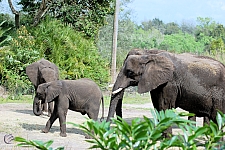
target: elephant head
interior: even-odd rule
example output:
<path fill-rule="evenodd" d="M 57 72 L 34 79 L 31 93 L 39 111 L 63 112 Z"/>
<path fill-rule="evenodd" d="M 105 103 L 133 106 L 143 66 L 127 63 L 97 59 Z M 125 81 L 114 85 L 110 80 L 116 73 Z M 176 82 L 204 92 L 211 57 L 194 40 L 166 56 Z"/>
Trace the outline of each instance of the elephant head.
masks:
<path fill-rule="evenodd" d="M 59 74 L 58 67 L 54 64 L 43 58 L 42 59 L 27 66 L 26 69 L 26 73 L 28 77 L 33 84 L 35 88 L 35 92 L 36 92 L 38 85 L 48 82 L 58 80 L 59 78 Z M 33 111 L 35 115 L 39 115 L 42 113 L 42 109 L 40 105 L 39 101 L 37 98 L 37 94 L 34 99 L 33 106 Z M 37 108 L 38 106 L 38 110 Z"/>
<path fill-rule="evenodd" d="M 137 86 L 138 88 L 138 93 L 144 93 L 152 90 L 156 88 L 160 85 L 169 82 L 173 77 L 174 66 L 171 60 L 163 55 L 167 55 L 161 51 L 158 53 L 149 54 L 132 55 L 128 55 L 124 62 L 124 64 L 117 77 L 116 81 L 112 90 L 112 94 L 110 104 L 108 116 L 107 121 L 109 121 L 111 117 L 113 117 L 116 107 L 116 114 L 121 117 L 122 117 L 122 111 L 121 111 L 123 92 L 124 94 L 124 89 L 130 86 Z"/>
<path fill-rule="evenodd" d="M 43 58 L 42 59 L 27 66 L 26 69 L 26 73 L 28 77 L 35 87 L 35 91 L 37 89 L 38 85 L 47 82 L 54 81 L 59 79 L 59 74 L 58 67 L 54 64 Z"/>
<path fill-rule="evenodd" d="M 46 83 L 40 84 L 37 89 L 37 93 L 34 101 L 35 104 L 39 104 L 41 100 L 41 103 L 47 102 L 48 103 L 52 102 L 57 96 L 61 93 L 62 85 L 61 81 L 57 80 L 58 81 L 54 81 Z M 40 108 L 39 109 L 39 105 L 35 105 L 33 110 L 35 111 L 33 112 L 37 112 L 33 114 L 37 115 L 41 115 L 41 113 L 37 113 Z"/>

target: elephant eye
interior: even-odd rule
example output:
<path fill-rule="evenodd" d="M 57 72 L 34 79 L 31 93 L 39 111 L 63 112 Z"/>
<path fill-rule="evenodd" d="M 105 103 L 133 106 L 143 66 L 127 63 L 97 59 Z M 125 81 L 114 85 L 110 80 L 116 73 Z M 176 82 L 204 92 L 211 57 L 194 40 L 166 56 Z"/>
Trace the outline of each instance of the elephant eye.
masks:
<path fill-rule="evenodd" d="M 134 78 L 135 74 L 133 71 L 129 70 L 127 70 L 127 77 L 132 78 Z"/>

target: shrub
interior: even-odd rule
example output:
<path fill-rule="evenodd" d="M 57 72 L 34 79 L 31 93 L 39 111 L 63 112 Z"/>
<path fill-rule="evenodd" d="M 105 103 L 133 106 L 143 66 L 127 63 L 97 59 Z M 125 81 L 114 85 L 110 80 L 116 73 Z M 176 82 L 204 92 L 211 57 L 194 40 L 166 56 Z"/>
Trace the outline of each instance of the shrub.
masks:
<path fill-rule="evenodd" d="M 89 40 L 85 39 L 83 34 L 74 30 L 71 26 L 64 24 L 57 20 L 48 20 L 43 22 L 36 28 L 32 32 L 36 39 L 36 46 L 40 53 L 40 57 L 44 57 L 53 62 L 60 68 L 60 75 L 62 79 L 77 79 L 86 77 L 92 79 L 100 85 L 108 82 L 109 75 L 108 68 L 108 62 L 101 57 L 95 44 L 93 40 Z"/>
<path fill-rule="evenodd" d="M 223 131 L 225 128 L 225 115 L 221 112 L 217 112 L 217 124 L 211 121 L 209 125 L 205 125 L 201 127 L 196 127 L 195 122 L 182 118 L 185 116 L 193 116 L 193 114 L 187 113 L 177 113 L 173 108 L 172 110 L 160 111 L 151 111 L 153 118 L 148 118 L 144 116 L 143 119 L 137 118 L 132 120 L 130 124 L 125 121 L 124 119 L 120 118 L 121 121 L 114 119 L 112 119 L 113 126 L 108 122 L 104 121 L 100 123 L 98 121 L 94 121 L 90 119 L 86 122 L 80 125 L 73 123 L 68 123 L 78 127 L 84 131 L 88 135 L 92 138 L 85 140 L 93 145 L 89 149 L 98 148 L 104 150 L 110 149 L 111 150 L 119 150 L 123 149 L 128 150 L 137 150 L 141 149 L 145 150 L 150 149 L 159 149 L 161 150 L 171 148 L 180 148 L 184 150 L 189 150 L 201 148 L 204 148 L 208 150 L 225 149 L 225 142 L 220 140 L 225 134 Z M 17 144 L 20 146 L 34 146 L 40 150 L 41 145 L 45 147 L 51 145 L 52 141 L 45 142 L 35 141 L 28 141 L 22 138 L 17 137 L 15 140 L 22 143 Z M 178 133 L 178 135 L 174 135 L 169 138 L 164 138 L 163 133 L 165 131 L 170 127 L 175 125 L 182 130 L 182 133 Z"/>
<path fill-rule="evenodd" d="M 27 65 L 33 62 L 39 57 L 39 53 L 35 48 L 35 39 L 30 34 L 27 30 L 25 26 L 21 26 L 17 31 L 17 36 L 11 40 L 10 46 L 5 49 L 3 53 L 0 53 L 1 57 L 2 64 L 1 77 L 2 75 L 1 84 L 2 84 L 7 88 L 11 96 L 13 96 L 12 98 L 19 95 L 26 93 L 28 89 L 32 89 L 32 85 L 31 85 L 25 72 L 25 69 Z"/>
<path fill-rule="evenodd" d="M 194 114 L 177 113 L 173 110 L 168 110 L 164 111 L 157 112 L 152 111 L 153 119 L 145 117 L 142 119 L 139 118 L 132 120 L 131 125 L 121 118 L 120 117 L 121 121 L 112 118 L 112 123 L 116 124 L 110 127 L 110 123 L 106 122 L 105 121 L 101 123 L 90 120 L 83 124 L 79 125 L 73 124 L 79 127 L 87 134 L 94 139 L 85 140 L 93 145 L 89 148 L 111 149 L 114 150 L 127 149 L 131 149 L 135 150 L 142 149 L 167 149 L 173 147 L 177 147 L 185 150 L 192 149 L 196 149 L 201 147 L 205 147 L 207 149 L 216 149 L 216 147 L 220 146 L 224 149 L 224 143 L 220 142 L 221 139 L 225 134 L 222 129 L 225 129 L 225 115 L 220 112 L 217 115 L 217 124 L 211 121 L 209 125 L 206 125 L 202 127 L 196 127 L 195 122 L 184 119 L 183 116 L 190 116 Z M 175 125 L 184 132 L 177 135 L 171 136 L 171 138 L 163 138 L 165 137 L 161 134 L 170 127 Z"/>
<path fill-rule="evenodd" d="M 17 96 L 28 93 L 33 90 L 33 86 L 29 80 L 25 72 L 26 66 L 34 62 L 43 57 L 51 61 L 57 65 L 60 69 L 60 73 L 61 79 L 77 79 L 86 77 L 92 79 L 101 86 L 108 82 L 109 77 L 108 64 L 99 54 L 94 42 L 90 40 L 85 39 L 83 34 L 75 31 L 69 25 L 65 25 L 59 21 L 55 20 L 48 20 L 43 22 L 37 27 L 28 29 L 24 26 L 22 26 L 18 29 L 14 38 L 10 38 L 12 39 L 7 47 L 0 47 L 0 61 L 2 62 L 0 65 L 0 84 L 6 87 L 10 94 L 12 99 L 19 98 Z"/>

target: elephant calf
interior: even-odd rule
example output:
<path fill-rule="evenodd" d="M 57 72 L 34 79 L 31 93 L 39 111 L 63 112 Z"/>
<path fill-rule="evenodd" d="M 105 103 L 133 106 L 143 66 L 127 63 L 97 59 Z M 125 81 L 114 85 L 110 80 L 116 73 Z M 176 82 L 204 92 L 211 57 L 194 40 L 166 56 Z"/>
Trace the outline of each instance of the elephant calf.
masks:
<path fill-rule="evenodd" d="M 44 83 L 38 86 L 37 92 L 38 96 L 38 99 L 42 101 L 42 102 L 47 101 L 48 103 L 54 101 L 55 103 L 53 112 L 46 124 L 46 126 L 42 131 L 42 132 L 47 133 L 56 119 L 59 118 L 60 128 L 60 136 L 64 137 L 68 136 L 66 134 L 66 117 L 68 109 L 79 112 L 83 115 L 87 114 L 90 119 L 97 120 L 101 101 L 102 101 L 102 119 L 104 115 L 104 105 L 103 96 L 101 91 L 97 84 L 93 81 L 89 79 L 85 78 L 82 79 L 74 80 L 59 80 L 46 83 Z"/>

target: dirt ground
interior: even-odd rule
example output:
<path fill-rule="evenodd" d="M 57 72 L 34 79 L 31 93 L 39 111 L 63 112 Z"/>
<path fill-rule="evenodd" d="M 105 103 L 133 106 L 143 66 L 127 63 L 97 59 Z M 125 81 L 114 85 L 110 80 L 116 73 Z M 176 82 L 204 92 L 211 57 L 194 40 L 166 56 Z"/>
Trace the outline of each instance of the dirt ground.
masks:
<path fill-rule="evenodd" d="M 80 129 L 75 127 L 71 125 L 67 125 L 67 137 L 60 137 L 59 135 L 60 131 L 58 118 L 54 123 L 49 133 L 41 133 L 40 131 L 44 128 L 48 118 L 47 116 L 35 116 L 32 111 L 32 104 L 7 103 L 5 104 L 0 104 L 0 149 L 9 150 L 16 150 L 27 149 L 31 150 L 35 148 L 27 148 L 17 147 L 15 142 L 12 144 L 5 144 L 3 138 L 4 140 L 4 135 L 8 134 L 12 134 L 14 137 L 19 136 L 29 140 L 40 140 L 45 142 L 49 140 L 55 140 L 51 146 L 54 150 L 55 148 L 63 146 L 67 150 L 84 150 L 89 148 L 90 144 L 85 141 L 85 135 Z M 138 105 L 132 104 L 123 104 L 123 117 L 129 121 L 137 117 L 143 117 L 143 115 L 148 116 L 146 117 L 151 117 L 150 110 L 153 107 L 151 103 Z M 84 123 L 87 117 L 88 116 L 84 116 L 77 112 L 69 111 L 67 117 L 67 122 L 80 123 Z M 106 117 L 108 113 L 108 107 L 105 107 L 105 111 L 104 116 Z M 198 119 L 198 123 L 197 124 L 201 125 L 201 120 Z M 101 111 L 100 109 L 99 118 L 101 117 Z M 173 132 L 177 132 L 174 129 Z"/>

